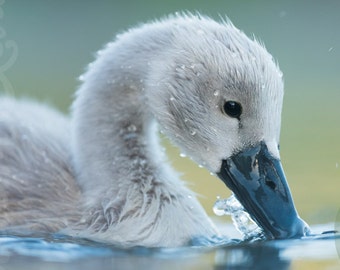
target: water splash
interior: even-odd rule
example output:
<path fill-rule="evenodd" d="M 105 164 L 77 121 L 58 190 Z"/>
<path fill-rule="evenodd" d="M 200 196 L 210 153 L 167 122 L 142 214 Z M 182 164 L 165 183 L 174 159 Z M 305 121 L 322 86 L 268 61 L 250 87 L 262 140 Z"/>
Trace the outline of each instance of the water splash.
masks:
<path fill-rule="evenodd" d="M 180 153 L 179 156 L 183 158 L 187 157 L 188 156 L 184 153 Z"/>
<path fill-rule="evenodd" d="M 229 198 L 225 199 L 221 199 L 217 196 L 217 200 L 214 205 L 213 208 L 214 213 L 219 216 L 226 215 L 230 215 L 232 219 L 233 223 L 236 228 L 241 234 L 244 240 L 256 240 L 265 239 L 263 231 L 251 218 L 242 205 L 233 194 Z"/>

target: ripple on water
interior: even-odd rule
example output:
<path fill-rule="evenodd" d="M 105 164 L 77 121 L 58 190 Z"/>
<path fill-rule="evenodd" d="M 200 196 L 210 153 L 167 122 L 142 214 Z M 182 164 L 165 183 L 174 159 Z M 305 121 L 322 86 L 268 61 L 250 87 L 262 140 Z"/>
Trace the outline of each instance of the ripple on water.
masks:
<path fill-rule="evenodd" d="M 232 240 L 224 238 L 208 239 L 193 239 L 192 246 L 177 248 L 147 248 L 139 247 L 126 249 L 104 244 L 57 234 L 27 237 L 4 235 L 0 236 L 0 269 L 60 269 L 60 262 L 65 269 L 111 269 L 115 268 L 128 269 L 154 269 L 271 269 L 290 269 L 291 262 L 298 261 L 300 265 L 304 260 L 309 266 L 314 262 L 320 265 L 324 264 L 340 266 L 334 242 L 340 240 L 340 234 L 328 233 L 323 234 L 319 233 L 302 239 L 251 242 L 237 239 Z M 321 232 L 334 229 L 334 223 L 320 226 L 312 226 L 313 232 Z M 257 267 L 253 268 L 256 261 Z M 225 228 L 221 226 L 221 231 Z"/>
<path fill-rule="evenodd" d="M 58 262 L 65 262 L 86 257 L 90 255 L 94 257 L 101 256 L 107 256 L 113 253 L 112 251 L 102 246 L 98 246 L 84 245 L 67 241 L 67 237 L 60 237 L 57 235 L 51 235 L 50 239 L 26 237 L 10 236 L 0 236 L 0 256 L 10 256 L 16 254 L 20 255 L 39 258 L 45 261 Z"/>

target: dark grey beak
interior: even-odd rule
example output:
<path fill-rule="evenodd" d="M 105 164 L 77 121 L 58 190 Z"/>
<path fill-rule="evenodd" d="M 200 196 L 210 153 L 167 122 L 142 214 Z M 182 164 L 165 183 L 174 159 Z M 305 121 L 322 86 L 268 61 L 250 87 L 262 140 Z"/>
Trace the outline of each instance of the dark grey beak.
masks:
<path fill-rule="evenodd" d="M 254 221 L 263 229 L 267 239 L 273 239 L 296 238 L 309 234 L 310 231 L 308 225 L 299 217 L 295 208 L 289 188 L 280 161 L 272 156 L 269 152 L 266 143 L 262 142 L 258 145 L 244 150 L 223 161 L 221 167 L 221 171 L 217 174 L 222 181 L 230 188 Z"/>

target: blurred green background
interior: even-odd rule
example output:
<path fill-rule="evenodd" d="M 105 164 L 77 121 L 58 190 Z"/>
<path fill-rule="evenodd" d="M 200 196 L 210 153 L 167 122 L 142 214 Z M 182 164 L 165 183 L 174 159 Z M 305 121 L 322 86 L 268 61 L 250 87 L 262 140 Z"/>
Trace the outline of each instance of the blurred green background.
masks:
<path fill-rule="evenodd" d="M 266 47 L 278 62 L 284 74 L 285 86 L 285 98 L 281 138 L 281 156 L 296 204 L 301 216 L 311 224 L 334 222 L 336 214 L 340 206 L 340 25 L 340 1 L 217 1 L 130 1 L 74 1 L 35 0 L 31 1 L 8 0 L 3 6 L 3 13 L 0 24 L 7 34 L 1 40 L 1 63 L 5 63 L 12 51 L 4 46 L 4 40 L 14 40 L 18 47 L 18 56 L 14 64 L 5 73 L 13 87 L 6 91 L 17 96 L 27 96 L 49 103 L 67 113 L 72 100 L 72 96 L 78 85 L 77 77 L 85 70 L 86 65 L 94 59 L 94 52 L 99 49 L 117 33 L 137 24 L 178 11 L 197 11 L 215 18 L 227 15 L 237 27 L 243 30 L 249 35 L 253 34 L 265 43 Z M 180 158 L 177 150 L 169 145 L 168 152 L 175 167 L 183 173 L 183 177 L 189 181 L 191 188 L 201 195 L 200 199 L 209 214 L 213 216 L 212 207 L 217 195 L 227 197 L 230 193 L 221 182 L 186 159 Z"/>

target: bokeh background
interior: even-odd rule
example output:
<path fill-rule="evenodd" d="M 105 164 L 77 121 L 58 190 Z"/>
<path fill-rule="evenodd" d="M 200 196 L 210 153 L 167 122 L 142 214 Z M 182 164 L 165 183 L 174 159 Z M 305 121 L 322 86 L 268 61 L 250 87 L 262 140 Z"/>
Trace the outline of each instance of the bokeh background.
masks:
<path fill-rule="evenodd" d="M 9 0 L 4 4 L 0 24 L 6 32 L 6 37 L 1 39 L 0 64 L 6 62 L 11 53 L 11 49 L 5 46 L 4 40 L 14 40 L 18 47 L 18 54 L 13 65 L 3 72 L 11 84 L 6 90 L 2 84 L 0 91 L 17 96 L 25 96 L 49 103 L 66 113 L 72 101 L 72 96 L 78 85 L 77 77 L 85 70 L 86 65 L 94 59 L 94 53 L 113 38 L 115 34 L 137 24 L 179 11 L 198 11 L 217 19 L 228 15 L 235 25 L 250 35 L 254 35 L 265 43 L 266 47 L 278 62 L 284 74 L 285 86 L 285 98 L 281 138 L 281 157 L 299 214 L 310 224 L 334 223 L 340 204 L 340 14 L 340 1 L 335 0 L 331 1 L 240 1 L 236 0 L 220 1 L 130 1 L 93 1 L 75 0 L 69 1 L 37 0 L 29 1 Z M 165 140 L 171 161 L 198 194 L 209 215 L 213 215 L 212 208 L 217 196 L 228 197 L 230 193 L 220 181 L 187 159 L 180 158 L 178 150 L 173 147 Z M 222 222 L 229 217 L 222 217 Z"/>

